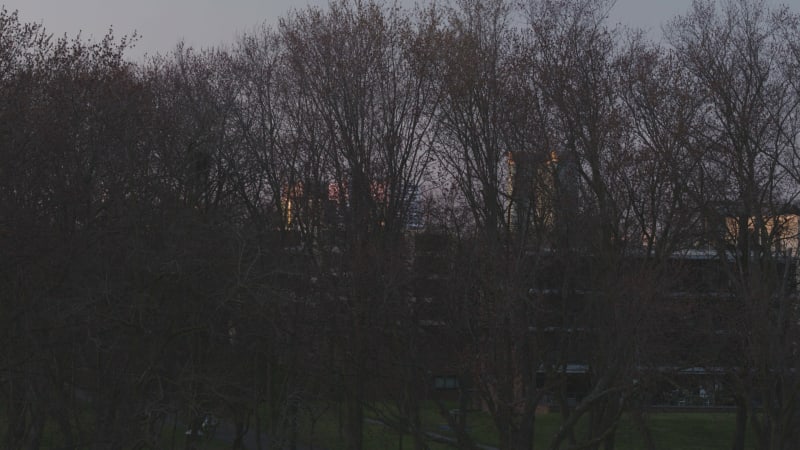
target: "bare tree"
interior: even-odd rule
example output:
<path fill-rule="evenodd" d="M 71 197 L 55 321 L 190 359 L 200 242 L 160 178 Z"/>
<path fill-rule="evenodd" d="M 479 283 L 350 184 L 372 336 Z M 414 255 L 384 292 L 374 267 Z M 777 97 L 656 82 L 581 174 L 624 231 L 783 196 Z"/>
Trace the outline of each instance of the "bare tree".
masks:
<path fill-rule="evenodd" d="M 502 448 L 529 448 L 533 445 L 535 411 L 548 389 L 536 381 L 546 354 L 545 321 L 539 319 L 539 294 L 530 295 L 553 237 L 556 166 L 548 145 L 542 98 L 529 73 L 529 41 L 513 27 L 514 5 L 503 1 L 455 1 L 445 15 L 447 23 L 440 81 L 444 98 L 436 114 L 441 129 L 437 150 L 441 192 L 452 189 L 456 199 L 441 226 L 451 234 L 453 263 L 447 279 L 452 289 L 442 300 L 448 303 L 446 321 L 456 353 L 464 358 L 454 363 L 459 367 L 462 415 L 449 419 L 463 449 L 476 445 L 465 431 L 467 400 L 484 405 L 494 420 Z M 450 412 L 442 405 L 442 414 Z"/>
<path fill-rule="evenodd" d="M 732 286 L 731 295 L 740 314 L 736 322 L 741 331 L 735 374 L 738 426 L 733 448 L 743 448 L 746 420 L 751 422 L 759 448 L 788 448 L 797 440 L 793 418 L 797 413 L 794 399 L 800 386 L 794 373 L 796 324 L 789 286 L 793 282 L 789 274 L 796 263 L 792 251 L 781 246 L 787 232 L 783 215 L 790 212 L 798 193 L 796 179 L 788 169 L 794 165 L 792 130 L 787 128 L 798 111 L 798 99 L 786 74 L 787 56 L 791 43 L 781 31 L 798 19 L 786 10 L 773 10 L 756 1 L 730 1 L 717 8 L 713 2 L 696 2 L 687 14 L 676 19 L 669 28 L 669 40 L 681 62 L 691 71 L 697 91 L 704 100 L 703 128 L 698 130 L 697 141 L 702 146 L 704 174 L 708 181 L 722 187 L 716 191 L 706 190 L 700 194 L 708 204 L 704 211 L 707 220 L 729 233 L 712 237 L 724 270 Z"/>
<path fill-rule="evenodd" d="M 431 105 L 436 99 L 425 55 L 433 44 L 425 39 L 426 27 L 416 28 L 396 6 L 346 1 L 331 4 L 326 12 L 308 8 L 282 21 L 280 31 L 286 50 L 288 92 L 298 97 L 292 99 L 290 145 L 300 145 L 301 159 L 314 177 L 300 177 L 304 190 L 321 189 L 322 202 L 332 209 L 320 234 L 307 234 L 306 248 L 315 259 L 326 293 L 324 301 L 333 318 L 327 337 L 334 345 L 331 356 L 333 372 L 345 405 L 345 435 L 348 448 L 362 448 L 363 406 L 373 377 L 368 367 L 380 364 L 380 336 L 391 340 L 394 333 L 414 332 L 415 327 L 396 321 L 408 307 L 408 268 L 404 235 L 411 204 L 431 156 L 426 151 L 432 124 Z M 412 418 L 405 422 L 418 429 L 419 418 Z"/>
<path fill-rule="evenodd" d="M 585 363 L 588 391 L 571 406 L 561 394 L 562 426 L 549 445 L 558 449 L 565 440 L 585 448 L 612 448 L 620 416 L 642 396 L 642 362 L 652 340 L 653 309 L 663 300 L 658 287 L 663 285 L 665 262 L 685 237 L 690 221 L 684 207 L 688 198 L 679 184 L 678 171 L 671 161 L 681 160 L 680 151 L 685 148 L 679 134 L 652 134 L 653 119 L 680 124 L 688 119 L 674 113 L 662 118 L 661 114 L 677 108 L 667 94 L 654 92 L 649 74 L 642 74 L 642 68 L 659 56 L 635 43 L 623 48 L 621 31 L 608 28 L 605 21 L 611 2 L 563 1 L 533 1 L 526 4 L 532 43 L 533 84 L 541 91 L 549 123 L 547 137 L 560 167 L 557 233 L 554 241 L 558 263 L 563 273 L 560 294 L 563 311 L 558 324 L 560 357 L 553 362 L 566 378 L 566 365 L 573 360 Z M 658 102 L 659 110 L 646 117 L 639 104 L 643 95 Z M 589 416 L 587 436 L 578 436 L 574 431 L 579 419 Z M 691 121 L 693 111 L 681 111 Z"/>

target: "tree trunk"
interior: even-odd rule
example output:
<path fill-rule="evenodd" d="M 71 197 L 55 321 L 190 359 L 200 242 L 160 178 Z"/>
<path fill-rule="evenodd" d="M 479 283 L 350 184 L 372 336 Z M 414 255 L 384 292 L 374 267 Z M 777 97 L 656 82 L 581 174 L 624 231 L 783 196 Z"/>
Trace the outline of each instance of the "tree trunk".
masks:
<path fill-rule="evenodd" d="M 734 436 L 732 450 L 744 450 L 745 446 L 745 439 L 748 416 L 747 405 L 746 399 L 739 395 L 735 395 L 736 411 L 736 418 Z"/>

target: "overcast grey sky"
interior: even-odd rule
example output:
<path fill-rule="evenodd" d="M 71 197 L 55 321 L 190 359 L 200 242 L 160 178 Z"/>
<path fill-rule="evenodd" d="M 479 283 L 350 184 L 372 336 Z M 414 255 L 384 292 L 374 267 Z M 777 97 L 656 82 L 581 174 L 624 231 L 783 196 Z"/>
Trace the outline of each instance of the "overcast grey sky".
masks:
<path fill-rule="evenodd" d="M 84 36 L 102 37 L 111 25 L 116 35 L 129 34 L 136 30 L 141 37 L 129 55 L 136 60 L 146 54 L 171 51 L 182 38 L 187 44 L 196 47 L 206 47 L 233 42 L 238 33 L 249 30 L 262 23 L 276 24 L 278 19 L 294 8 L 301 8 L 311 4 L 322 6 L 328 4 L 327 0 L 139 0 L 0 0 L 9 11 L 18 10 L 23 21 L 43 23 L 49 32 L 59 36 L 65 33 L 71 36 L 82 30 Z M 660 25 L 672 17 L 689 9 L 692 0 L 618 0 L 611 14 L 611 20 L 653 30 L 655 36 L 660 36 Z M 797 12 L 800 0 L 781 0 Z M 412 6 L 415 0 L 399 0 L 404 4 Z"/>

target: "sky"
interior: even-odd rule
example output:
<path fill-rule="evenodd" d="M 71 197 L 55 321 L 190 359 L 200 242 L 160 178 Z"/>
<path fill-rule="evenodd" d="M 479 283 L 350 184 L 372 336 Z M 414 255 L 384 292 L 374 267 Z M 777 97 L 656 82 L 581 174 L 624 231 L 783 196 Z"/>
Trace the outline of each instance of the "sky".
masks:
<path fill-rule="evenodd" d="M 82 36 L 100 39 L 113 26 L 115 36 L 137 33 L 140 37 L 134 48 L 127 53 L 133 59 L 141 59 L 146 55 L 170 52 L 181 39 L 188 46 L 200 48 L 233 43 L 238 35 L 264 23 L 274 25 L 291 10 L 309 5 L 325 6 L 328 0 L 121 0 L 0 0 L 8 11 L 18 10 L 22 21 L 41 23 L 51 33 L 57 36 L 67 35 L 73 36 L 82 31 Z M 692 0 L 618 0 L 610 15 L 611 23 L 621 23 L 650 30 L 654 38 L 660 37 L 661 25 L 677 14 L 684 12 L 689 8 Z M 781 0 L 795 11 L 800 10 L 800 0 Z M 415 0 L 400 0 L 403 5 L 413 6 Z"/>

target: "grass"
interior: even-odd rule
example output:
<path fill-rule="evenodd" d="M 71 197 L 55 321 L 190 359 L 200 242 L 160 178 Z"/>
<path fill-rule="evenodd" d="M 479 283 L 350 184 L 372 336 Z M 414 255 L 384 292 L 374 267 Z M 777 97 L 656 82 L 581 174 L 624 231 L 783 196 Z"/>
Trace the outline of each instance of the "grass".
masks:
<path fill-rule="evenodd" d="M 659 412 L 648 414 L 648 423 L 658 448 L 674 450 L 726 450 L 730 448 L 735 426 L 735 414 L 727 412 Z M 330 410 L 318 420 L 312 436 L 306 424 L 301 421 L 299 434 L 303 443 L 330 450 L 344 449 L 345 445 L 339 429 L 335 410 Z M 364 449 L 413 449 L 413 441 L 410 435 L 402 436 L 388 427 L 369 421 L 364 425 Z M 468 413 L 467 421 L 470 434 L 478 443 L 491 446 L 498 446 L 498 439 L 491 417 L 483 412 L 473 411 Z M 558 413 L 546 413 L 536 417 L 535 434 L 535 449 L 545 449 L 560 426 L 562 418 Z M 616 434 L 616 450 L 639 450 L 644 448 L 644 440 L 630 418 L 624 416 Z M 444 426 L 446 422 L 433 404 L 426 404 L 422 412 L 422 419 L 426 429 L 445 435 L 453 436 Z M 451 448 L 442 444 L 431 444 L 431 450 Z M 746 449 L 754 447 L 750 438 Z M 748 429 L 748 437 L 752 438 L 752 432 Z"/>
<path fill-rule="evenodd" d="M 175 430 L 174 443 L 173 439 L 173 422 L 169 419 L 162 430 L 157 449 L 185 449 L 185 434 L 186 426 L 180 422 Z M 65 438 L 55 421 L 48 417 L 44 424 L 39 449 L 64 449 Z M 197 450 L 229 450 L 232 442 L 225 442 L 218 440 L 201 440 L 194 445 Z M 80 421 L 85 433 L 90 436 L 95 422 L 94 418 L 88 409 L 81 409 Z M 0 440 L 4 437 L 8 424 L 7 416 L 0 414 Z M 75 436 L 77 448 L 82 449 L 94 448 L 97 442 L 82 442 Z"/>
<path fill-rule="evenodd" d="M 648 414 L 648 423 L 658 448 L 674 450 L 726 450 L 730 448 L 735 426 L 735 414 L 728 412 L 659 412 Z M 338 416 L 335 408 L 330 408 L 318 419 L 312 435 L 309 422 L 301 416 L 299 434 L 301 443 L 307 446 L 336 450 L 345 448 L 344 440 L 339 430 Z M 365 449 L 388 449 L 413 450 L 413 439 L 408 435 L 402 436 L 388 427 L 369 420 L 365 423 L 363 436 Z M 470 411 L 467 416 L 468 429 L 472 437 L 480 444 L 498 446 L 498 439 L 491 417 L 482 411 Z M 558 413 L 547 413 L 536 416 L 535 437 L 535 449 L 545 449 L 557 431 L 562 419 Z M 644 440 L 628 416 L 624 416 L 616 433 L 616 450 L 639 450 L 644 448 Z M 447 422 L 440 415 L 434 403 L 426 403 L 421 412 L 426 429 L 444 435 L 453 435 L 444 426 Z M 42 448 L 58 448 L 62 437 L 52 422 L 47 421 Z M 200 443 L 197 450 L 218 450 L 230 448 L 230 442 L 213 440 Z M 172 438 L 170 426 L 164 428 L 161 442 L 164 448 L 171 448 Z M 183 448 L 185 427 L 179 425 L 176 441 L 177 448 Z M 452 448 L 443 444 L 429 443 L 430 450 L 440 450 Z M 753 449 L 752 431 L 748 430 L 747 449 Z"/>
<path fill-rule="evenodd" d="M 651 415 L 650 423 L 655 441 L 661 448 L 681 450 L 719 450 L 731 448 L 735 427 L 735 414 L 731 412 L 722 412 L 716 413 L 699 412 L 695 413 L 659 413 Z M 625 436 L 630 444 L 627 448 L 633 449 L 641 447 L 640 435 Z M 748 430 L 747 434 L 749 438 L 747 448 L 754 448 L 752 430 Z M 627 430 L 633 430 L 632 426 L 628 423 Z"/>

